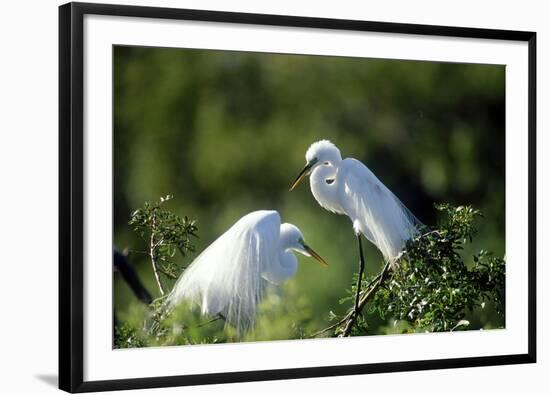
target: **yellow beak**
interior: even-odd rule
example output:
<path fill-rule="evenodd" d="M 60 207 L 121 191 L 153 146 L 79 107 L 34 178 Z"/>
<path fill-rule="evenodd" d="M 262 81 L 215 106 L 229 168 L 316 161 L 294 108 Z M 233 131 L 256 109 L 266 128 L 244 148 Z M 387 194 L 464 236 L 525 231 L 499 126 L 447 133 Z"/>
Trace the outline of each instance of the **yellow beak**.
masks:
<path fill-rule="evenodd" d="M 305 251 L 309 254 L 321 264 L 321 266 L 326 267 L 328 267 L 328 263 L 318 254 L 310 247 L 308 245 L 304 244 L 303 244 Z"/>
<path fill-rule="evenodd" d="M 289 189 L 289 191 L 292 191 L 302 180 L 308 173 L 311 168 L 314 165 L 309 163 L 301 170 L 301 171 L 294 181 Z"/>

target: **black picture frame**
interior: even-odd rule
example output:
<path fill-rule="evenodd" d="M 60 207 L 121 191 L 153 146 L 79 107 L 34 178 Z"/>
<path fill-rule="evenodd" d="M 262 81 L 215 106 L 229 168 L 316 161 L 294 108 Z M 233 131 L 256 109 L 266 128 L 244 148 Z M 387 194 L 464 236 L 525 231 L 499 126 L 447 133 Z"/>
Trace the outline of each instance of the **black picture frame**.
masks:
<path fill-rule="evenodd" d="M 83 392 L 224 383 L 392 372 L 530 363 L 536 362 L 536 119 L 536 33 L 532 32 L 348 20 L 196 10 L 83 3 L 69 3 L 59 7 L 59 388 L 69 392 Z M 339 366 L 219 373 L 97 381 L 83 381 L 83 238 L 84 230 L 83 157 L 84 147 L 83 124 L 83 19 L 86 14 L 232 23 L 345 30 L 486 39 L 528 42 L 528 186 L 528 229 L 529 233 L 528 252 L 528 352 L 524 354 L 366 364 Z"/>

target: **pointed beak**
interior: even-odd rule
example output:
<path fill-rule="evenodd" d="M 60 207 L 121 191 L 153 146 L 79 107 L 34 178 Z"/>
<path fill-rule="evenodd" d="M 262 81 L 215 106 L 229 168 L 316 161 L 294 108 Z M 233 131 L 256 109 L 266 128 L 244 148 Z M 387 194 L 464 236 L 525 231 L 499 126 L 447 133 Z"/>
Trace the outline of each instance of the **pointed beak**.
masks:
<path fill-rule="evenodd" d="M 326 267 L 328 267 L 328 263 L 318 254 L 310 247 L 304 243 L 303 245 L 304 249 L 308 254 L 319 262 L 321 266 Z"/>
<path fill-rule="evenodd" d="M 292 191 L 302 180 L 309 172 L 311 169 L 313 165 L 313 163 L 308 163 L 301 171 L 292 184 L 289 189 L 289 191 Z"/>

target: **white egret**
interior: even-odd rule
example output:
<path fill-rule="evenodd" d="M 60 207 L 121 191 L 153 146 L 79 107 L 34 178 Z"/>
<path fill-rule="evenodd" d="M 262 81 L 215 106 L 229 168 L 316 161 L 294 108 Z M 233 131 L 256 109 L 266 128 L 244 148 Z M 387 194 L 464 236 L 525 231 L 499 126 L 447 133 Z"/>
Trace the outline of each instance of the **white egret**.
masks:
<path fill-rule="evenodd" d="M 202 314 L 212 316 L 221 316 L 229 323 L 235 326 L 239 333 L 243 333 L 254 325 L 257 306 L 262 298 L 266 281 L 278 285 L 295 274 L 297 269 L 297 259 L 292 251 L 315 258 L 323 265 L 328 265 L 316 252 L 305 243 L 302 233 L 296 226 L 288 223 L 281 223 L 279 212 L 263 210 L 250 213 L 241 218 L 199 255 L 183 273 L 167 298 L 167 306 L 172 307 L 184 300 L 200 305 Z"/>
<path fill-rule="evenodd" d="M 313 196 L 322 207 L 332 212 L 349 216 L 358 241 L 360 261 L 358 280 L 354 312 L 357 313 L 361 282 L 364 269 L 364 259 L 361 241 L 361 233 L 380 250 L 386 262 L 393 264 L 404 247 L 407 240 L 417 234 L 417 227 L 422 224 L 381 181 L 361 162 L 352 158 L 342 159 L 339 149 L 334 144 L 327 140 L 322 140 L 312 144 L 306 152 L 306 164 L 289 189 L 294 189 L 304 177 L 310 175 L 310 185 Z"/>

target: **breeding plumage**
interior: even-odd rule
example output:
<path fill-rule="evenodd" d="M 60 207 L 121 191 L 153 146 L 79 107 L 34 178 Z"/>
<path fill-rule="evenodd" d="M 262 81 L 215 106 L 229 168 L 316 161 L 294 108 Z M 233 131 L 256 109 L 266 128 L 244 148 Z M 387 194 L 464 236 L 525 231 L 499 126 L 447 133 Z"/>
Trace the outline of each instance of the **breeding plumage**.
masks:
<path fill-rule="evenodd" d="M 286 223 L 281 224 L 280 214 L 275 211 L 256 211 L 246 215 L 239 220 L 200 254 L 184 272 L 178 280 L 167 298 L 167 306 L 172 307 L 184 300 L 200 305 L 202 314 L 212 316 L 221 315 L 241 333 L 252 327 L 255 319 L 257 307 L 262 298 L 266 281 L 278 285 L 294 275 L 297 269 L 297 260 L 292 250 L 313 257 L 323 264 L 326 262 L 306 244 L 302 234 L 296 226 Z"/>
<path fill-rule="evenodd" d="M 416 234 L 420 222 L 382 182 L 361 162 L 353 158 L 342 159 L 339 149 L 328 140 L 321 140 L 311 145 L 306 154 L 307 164 L 291 187 L 292 190 L 301 180 L 305 175 L 310 175 L 310 185 L 312 193 L 319 204 L 324 208 L 332 212 L 347 215 L 352 222 L 356 234 L 361 233 L 380 250 L 386 261 L 395 260 L 403 248 L 407 240 Z"/>
<path fill-rule="evenodd" d="M 387 187 L 361 162 L 353 158 L 342 159 L 339 149 L 334 144 L 327 140 L 322 140 L 312 144 L 306 152 L 306 165 L 292 184 L 290 190 L 294 189 L 305 176 L 310 175 L 310 185 L 312 193 L 319 204 L 324 208 L 332 212 L 349 216 L 353 224 L 353 228 L 358 238 L 360 259 L 359 280 L 357 289 L 355 309 L 357 310 L 361 279 L 364 268 L 364 262 L 360 235 L 362 234 L 380 250 L 386 262 L 394 263 L 405 245 L 406 241 L 417 234 L 420 223 L 415 217 Z"/>

